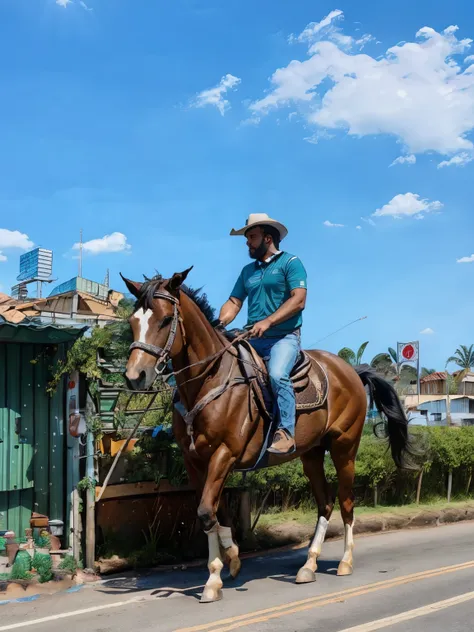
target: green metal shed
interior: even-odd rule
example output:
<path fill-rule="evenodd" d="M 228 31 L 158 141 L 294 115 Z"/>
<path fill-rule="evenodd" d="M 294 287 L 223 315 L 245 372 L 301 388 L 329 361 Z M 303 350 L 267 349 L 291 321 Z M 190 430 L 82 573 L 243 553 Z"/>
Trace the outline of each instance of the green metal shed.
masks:
<path fill-rule="evenodd" d="M 68 438 L 66 422 L 66 389 L 63 383 L 52 396 L 47 393 L 47 385 L 51 378 L 51 368 L 64 358 L 68 347 L 84 332 L 85 328 L 65 328 L 31 322 L 16 324 L 5 323 L 0 320 L 0 530 L 14 530 L 17 535 L 23 535 L 33 511 L 48 515 L 50 519 L 60 519 L 67 525 L 69 518 L 67 497 L 68 461 Z"/>

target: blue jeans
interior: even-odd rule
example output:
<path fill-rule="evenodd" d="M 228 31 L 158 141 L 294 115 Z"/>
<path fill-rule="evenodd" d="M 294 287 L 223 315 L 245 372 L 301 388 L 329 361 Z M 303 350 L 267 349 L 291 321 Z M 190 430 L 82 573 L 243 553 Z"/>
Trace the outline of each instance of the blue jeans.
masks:
<path fill-rule="evenodd" d="M 290 378 L 290 374 L 296 363 L 300 352 L 300 335 L 298 331 L 282 337 L 274 338 L 260 338 L 250 339 L 249 342 L 266 363 L 268 369 L 271 387 L 276 403 L 276 407 L 279 414 L 279 427 L 283 429 L 293 437 L 295 436 L 296 404 L 294 390 Z"/>

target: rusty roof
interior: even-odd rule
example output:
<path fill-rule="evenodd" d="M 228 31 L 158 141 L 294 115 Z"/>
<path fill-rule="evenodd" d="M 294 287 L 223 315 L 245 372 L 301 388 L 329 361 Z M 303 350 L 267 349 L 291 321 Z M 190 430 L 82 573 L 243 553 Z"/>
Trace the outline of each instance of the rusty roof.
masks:
<path fill-rule="evenodd" d="M 421 378 L 420 382 L 423 383 L 434 381 L 441 381 L 446 380 L 446 372 L 436 372 Z"/>

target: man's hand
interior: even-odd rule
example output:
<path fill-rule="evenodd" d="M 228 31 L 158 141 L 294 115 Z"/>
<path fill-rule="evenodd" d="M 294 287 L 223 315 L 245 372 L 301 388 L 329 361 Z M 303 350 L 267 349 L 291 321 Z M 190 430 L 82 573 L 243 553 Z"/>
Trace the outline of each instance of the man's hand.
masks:
<path fill-rule="evenodd" d="M 250 337 L 261 338 L 264 334 L 272 325 L 272 324 L 268 318 L 256 323 L 255 323 L 250 332 Z"/>

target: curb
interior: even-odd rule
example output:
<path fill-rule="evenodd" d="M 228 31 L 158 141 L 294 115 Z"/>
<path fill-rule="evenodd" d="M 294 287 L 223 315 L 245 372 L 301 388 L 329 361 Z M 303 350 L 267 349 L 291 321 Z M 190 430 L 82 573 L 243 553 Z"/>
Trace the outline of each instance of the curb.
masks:
<path fill-rule="evenodd" d="M 438 527 L 456 523 L 470 521 L 474 522 L 474 503 L 462 508 L 454 507 L 436 511 L 423 510 L 409 514 L 396 513 L 376 514 L 359 519 L 354 525 L 354 535 L 371 535 L 399 531 L 405 529 L 417 529 Z M 97 586 L 104 585 L 127 572 L 134 576 L 140 575 L 144 576 L 158 572 L 168 572 L 206 567 L 208 560 L 200 559 L 184 564 L 162 565 L 145 569 L 137 573 L 125 567 L 120 570 L 106 574 L 106 579 L 79 584 L 70 588 L 50 593 L 43 593 L 7 600 L 0 600 L 0 606 L 16 603 L 34 602 L 41 597 L 78 592 L 86 586 Z M 276 545 L 268 546 L 264 549 L 244 552 L 240 556 L 241 560 L 258 558 L 277 553 L 299 550 L 307 546 L 313 536 L 313 530 L 308 527 L 299 527 L 299 533 L 295 533 L 291 540 L 284 542 L 284 536 L 278 534 L 278 530 L 282 527 L 291 525 L 294 529 L 298 524 L 293 522 L 285 522 L 278 526 L 261 528 L 260 538 L 267 540 L 273 537 Z M 334 520 L 329 523 L 326 539 L 341 539 L 344 535 L 344 528 L 341 520 Z"/>
<path fill-rule="evenodd" d="M 437 527 L 464 521 L 474 521 L 474 503 L 459 508 L 453 507 L 440 510 L 422 510 L 407 514 L 394 512 L 371 515 L 357 519 L 357 512 L 354 527 L 354 535 L 364 535 L 418 528 Z M 276 526 L 262 527 L 257 532 L 257 539 L 268 548 L 273 551 L 272 542 L 277 546 L 300 545 L 309 541 L 313 536 L 314 528 L 306 526 L 301 526 L 294 522 L 287 521 Z M 330 521 L 325 540 L 344 537 L 344 527 L 341 518 Z M 294 533 L 288 535 L 290 528 Z"/>
<path fill-rule="evenodd" d="M 0 606 L 16 603 L 23 603 L 32 602 L 42 597 L 44 597 L 69 593 L 79 592 L 87 584 L 79 584 L 68 589 L 55 592 L 47 593 L 41 593 L 24 597 L 14 599 L 4 600 L 0 600 Z"/>

